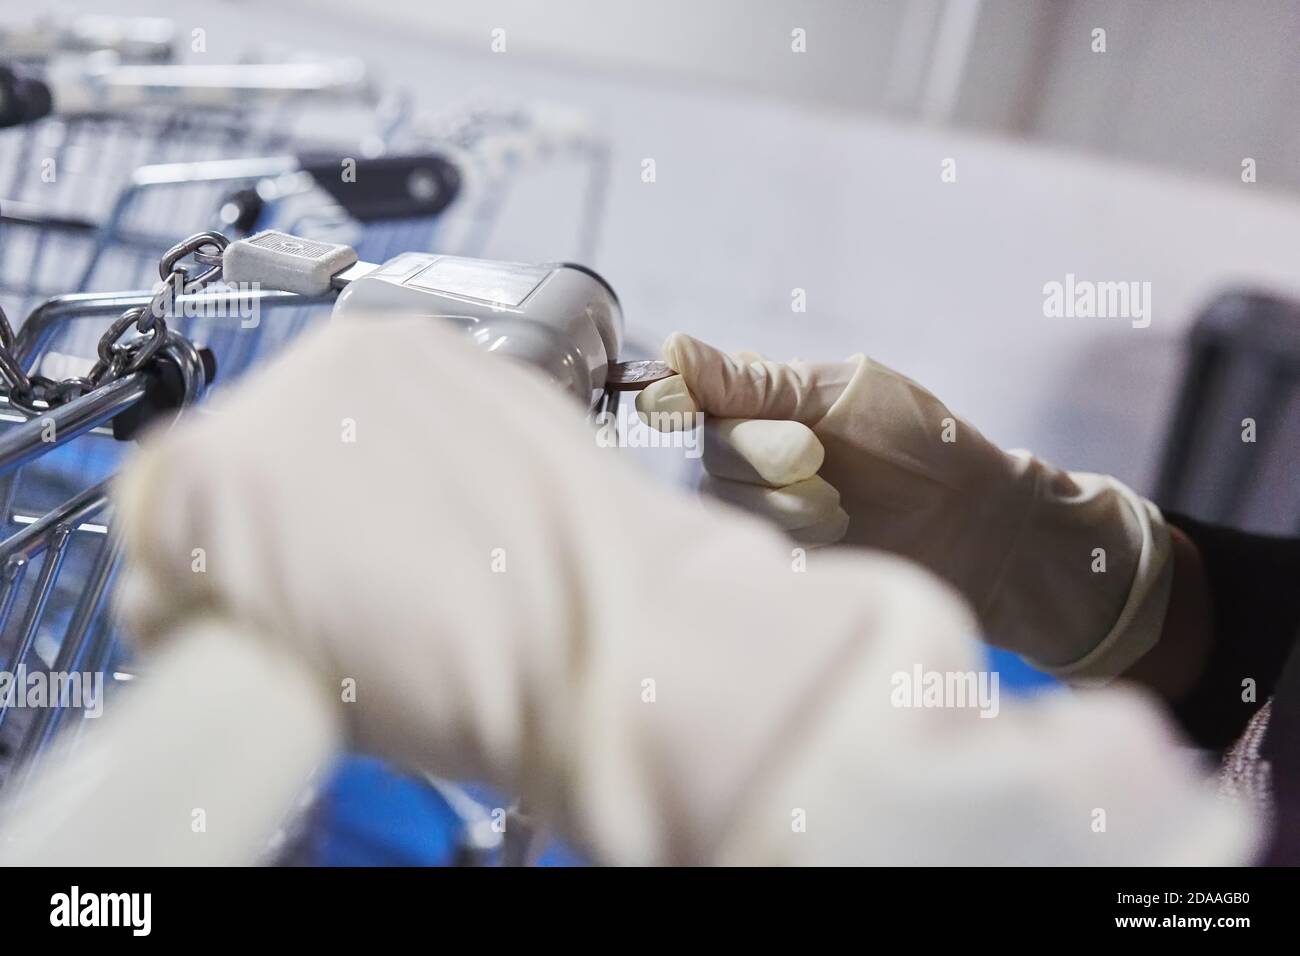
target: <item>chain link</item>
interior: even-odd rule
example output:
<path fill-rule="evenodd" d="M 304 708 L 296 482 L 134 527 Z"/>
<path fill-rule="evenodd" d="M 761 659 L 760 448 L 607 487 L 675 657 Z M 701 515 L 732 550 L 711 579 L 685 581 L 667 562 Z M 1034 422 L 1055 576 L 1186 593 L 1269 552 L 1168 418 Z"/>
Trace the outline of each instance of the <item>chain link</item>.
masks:
<path fill-rule="evenodd" d="M 174 311 L 177 296 L 195 293 L 220 280 L 222 273 L 222 256 L 230 241 L 218 232 L 203 232 L 193 235 L 169 249 L 159 260 L 160 283 L 147 304 L 128 309 L 110 325 L 97 344 L 97 361 L 84 376 L 72 376 L 59 380 L 25 372 L 15 352 L 16 337 L 4 311 L 0 307 L 0 376 L 7 388 L 10 405 L 32 416 L 40 415 L 43 410 L 37 403 L 42 403 L 46 409 L 67 403 L 96 388 L 143 369 L 166 343 L 168 331 L 166 320 Z M 182 262 L 191 257 L 201 268 L 192 273 Z M 128 339 L 132 331 L 139 333 Z"/>

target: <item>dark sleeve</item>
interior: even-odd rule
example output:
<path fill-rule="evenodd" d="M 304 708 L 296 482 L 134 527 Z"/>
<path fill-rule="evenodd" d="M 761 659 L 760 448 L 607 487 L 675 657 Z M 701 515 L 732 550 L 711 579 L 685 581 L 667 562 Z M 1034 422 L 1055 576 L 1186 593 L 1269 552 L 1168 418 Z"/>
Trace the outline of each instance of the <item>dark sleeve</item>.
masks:
<path fill-rule="evenodd" d="M 1166 521 L 1183 531 L 1198 547 L 1208 580 L 1213 617 L 1212 646 L 1204 673 L 1195 688 L 1173 708 L 1176 717 L 1193 741 L 1206 748 L 1222 752 L 1238 737 L 1253 714 L 1273 695 L 1283 668 L 1296 643 L 1300 622 L 1300 538 L 1270 537 L 1209 525 L 1179 514 L 1165 512 Z M 1243 701 L 1243 682 L 1248 678 L 1255 681 L 1254 700 Z"/>

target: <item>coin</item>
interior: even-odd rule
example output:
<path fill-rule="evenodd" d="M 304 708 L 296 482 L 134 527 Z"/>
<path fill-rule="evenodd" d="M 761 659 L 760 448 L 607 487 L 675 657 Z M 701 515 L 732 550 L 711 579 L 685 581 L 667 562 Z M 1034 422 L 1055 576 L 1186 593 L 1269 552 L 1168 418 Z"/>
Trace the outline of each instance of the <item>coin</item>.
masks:
<path fill-rule="evenodd" d="M 661 381 L 678 373 L 663 362 L 656 360 L 637 360 L 625 362 L 610 362 L 605 388 L 618 391 L 638 391 L 656 382 Z"/>

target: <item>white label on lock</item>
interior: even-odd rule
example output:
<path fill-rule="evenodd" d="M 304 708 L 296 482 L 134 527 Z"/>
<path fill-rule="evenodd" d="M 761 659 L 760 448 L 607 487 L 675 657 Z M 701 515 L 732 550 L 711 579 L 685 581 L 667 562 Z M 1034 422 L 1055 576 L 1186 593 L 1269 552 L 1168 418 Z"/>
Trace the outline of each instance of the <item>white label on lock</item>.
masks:
<path fill-rule="evenodd" d="M 427 268 L 406 281 L 406 285 L 464 298 L 474 299 L 505 307 L 517 307 L 542 283 L 552 270 L 548 268 L 525 264 L 500 262 L 445 256 L 439 258 Z"/>

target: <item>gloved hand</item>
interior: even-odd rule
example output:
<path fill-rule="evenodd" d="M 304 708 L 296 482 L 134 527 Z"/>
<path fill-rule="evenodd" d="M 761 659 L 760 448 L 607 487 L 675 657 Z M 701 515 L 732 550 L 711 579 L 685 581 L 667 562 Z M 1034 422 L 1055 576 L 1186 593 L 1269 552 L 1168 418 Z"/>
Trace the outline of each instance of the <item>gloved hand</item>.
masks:
<path fill-rule="evenodd" d="M 539 378 L 476 350 L 432 320 L 375 318 L 369 322 L 334 322 L 144 449 L 121 480 L 117 507 L 129 565 L 122 608 L 143 649 L 157 647 L 187 618 L 221 619 L 303 662 L 336 707 L 354 745 L 443 776 L 484 780 L 525 799 L 536 813 L 602 861 L 615 863 L 1238 862 L 1251 851 L 1252 825 L 1209 795 L 1155 711 L 1126 693 L 1107 691 L 1029 702 L 933 698 L 923 674 L 976 676 L 980 659 L 971 617 L 949 589 L 917 568 L 886 555 L 819 553 L 793 561 L 788 541 L 761 523 L 654 486 L 597 444 L 578 407 Z"/>
<path fill-rule="evenodd" d="M 1074 680 L 1105 679 L 1123 672 L 1154 646 L 1161 630 L 1172 571 L 1168 530 L 1157 508 L 1111 477 L 1062 471 L 1025 452 L 1003 452 L 918 384 L 861 355 L 835 363 L 775 363 L 752 356 L 731 356 L 678 332 L 664 344 L 664 359 L 681 374 L 650 386 L 638 396 L 638 410 L 650 424 L 687 421 L 681 413 L 703 411 L 705 418 L 704 462 L 713 494 L 770 518 L 800 541 L 817 544 L 835 541 L 887 550 L 917 561 L 955 586 L 975 608 L 988 641 L 1023 654 L 1045 669 Z"/>

